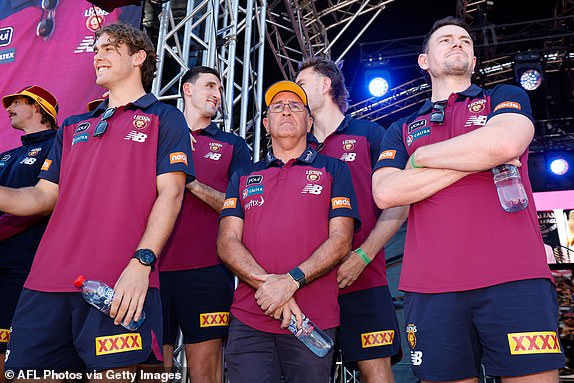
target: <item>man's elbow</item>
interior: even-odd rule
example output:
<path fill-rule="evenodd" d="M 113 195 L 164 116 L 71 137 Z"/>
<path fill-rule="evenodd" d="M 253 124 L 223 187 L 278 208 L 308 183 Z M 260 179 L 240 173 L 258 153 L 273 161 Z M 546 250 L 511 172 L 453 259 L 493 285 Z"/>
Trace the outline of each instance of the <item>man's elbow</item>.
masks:
<path fill-rule="evenodd" d="M 382 210 L 394 207 L 401 205 L 396 197 L 398 193 L 393 193 L 391 189 L 387 187 L 386 188 L 376 187 L 378 188 L 373 187 L 373 197 L 376 204 L 378 208 Z"/>

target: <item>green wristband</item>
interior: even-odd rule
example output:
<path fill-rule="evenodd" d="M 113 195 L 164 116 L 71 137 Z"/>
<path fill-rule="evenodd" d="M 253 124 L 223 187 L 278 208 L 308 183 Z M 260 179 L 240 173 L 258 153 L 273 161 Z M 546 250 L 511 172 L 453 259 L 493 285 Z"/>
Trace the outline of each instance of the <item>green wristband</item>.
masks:
<path fill-rule="evenodd" d="M 368 265 L 371 261 L 371 260 L 363 250 L 360 247 L 353 251 L 359 255 L 366 265 Z"/>
<path fill-rule="evenodd" d="M 421 168 L 424 166 L 420 166 L 416 164 L 414 159 L 414 155 L 411 155 L 409 159 L 410 164 L 412 168 Z"/>

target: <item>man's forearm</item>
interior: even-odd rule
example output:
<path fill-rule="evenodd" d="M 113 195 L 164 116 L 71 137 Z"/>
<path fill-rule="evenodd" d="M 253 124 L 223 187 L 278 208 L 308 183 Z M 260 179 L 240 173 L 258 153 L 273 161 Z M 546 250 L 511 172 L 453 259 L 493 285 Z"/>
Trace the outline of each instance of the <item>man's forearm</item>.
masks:
<path fill-rule="evenodd" d="M 50 214 L 54 207 L 57 199 L 59 188 L 57 184 L 44 180 L 40 180 L 36 186 L 20 188 L 17 189 L 0 186 L 0 211 L 18 216 L 45 215 Z"/>
<path fill-rule="evenodd" d="M 372 261 L 376 256 L 398 230 L 408 217 L 409 206 L 400 206 L 398 207 L 384 209 L 381 213 L 374 228 L 372 230 L 369 235 L 360 247 Z"/>
<path fill-rule="evenodd" d="M 516 159 L 528 148 L 534 133 L 534 128 L 530 120 L 525 116 L 513 114 L 495 116 L 483 127 L 447 140 L 418 148 L 413 155 L 417 165 L 429 168 L 477 172 L 487 170 L 504 163 L 510 162 Z"/>
<path fill-rule="evenodd" d="M 473 172 L 464 172 L 446 169 L 438 169 L 422 168 L 401 170 L 394 168 L 380 168 L 373 175 L 373 196 L 376 203 L 379 208 L 384 209 L 400 206 L 409 205 L 425 199 L 453 184 Z"/>
<path fill-rule="evenodd" d="M 237 277 L 255 289 L 257 289 L 263 282 L 255 279 L 251 276 L 256 275 L 263 275 L 267 273 L 256 261 L 246 247 L 242 243 L 240 240 L 232 236 L 227 235 L 220 232 L 220 234 L 217 242 L 218 254 L 220 258 Z"/>
<path fill-rule="evenodd" d="M 186 188 L 197 197 L 207 204 L 212 208 L 219 213 L 221 213 L 225 198 L 225 193 L 219 191 L 207 185 L 200 182 L 196 179 L 186 185 Z"/>
<path fill-rule="evenodd" d="M 151 249 L 158 257 L 171 234 L 174 225 L 180 210 L 184 190 L 183 181 L 180 188 L 177 183 L 169 186 L 163 187 L 158 192 L 158 196 L 152 207 L 147 223 L 146 228 L 138 245 L 138 249 L 143 248 Z M 181 177 L 185 177 L 183 174 Z"/>
<path fill-rule="evenodd" d="M 347 217 L 335 217 L 330 220 L 329 227 L 329 237 L 309 258 L 302 263 L 299 267 L 305 274 L 305 279 L 309 282 L 316 279 L 330 270 L 341 261 L 341 259 L 347 255 L 351 249 L 354 225 L 354 219 Z"/>

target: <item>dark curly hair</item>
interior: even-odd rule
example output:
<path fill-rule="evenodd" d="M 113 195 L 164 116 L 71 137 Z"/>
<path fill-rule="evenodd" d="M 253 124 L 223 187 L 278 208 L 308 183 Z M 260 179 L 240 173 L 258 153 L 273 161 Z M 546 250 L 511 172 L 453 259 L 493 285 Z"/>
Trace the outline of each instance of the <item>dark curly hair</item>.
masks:
<path fill-rule="evenodd" d="M 104 33 L 110 36 L 111 40 L 110 43 L 117 47 L 121 44 L 125 44 L 128 48 L 129 55 L 133 55 L 140 50 L 146 51 L 146 58 L 141 67 L 142 82 L 144 89 L 149 91 L 155 75 L 157 62 L 157 55 L 153 44 L 150 38 L 143 32 L 128 24 L 119 23 L 108 25 L 102 28 L 95 33 L 97 39 Z"/>
<path fill-rule="evenodd" d="M 313 57 L 303 60 L 299 65 L 298 71 L 300 72 L 305 69 L 310 68 L 328 78 L 331 80 L 331 91 L 330 93 L 333 100 L 339 107 L 339 108 L 343 114 L 348 110 L 349 93 L 345 85 L 345 81 L 344 76 L 338 64 L 332 61 L 322 57 Z"/>

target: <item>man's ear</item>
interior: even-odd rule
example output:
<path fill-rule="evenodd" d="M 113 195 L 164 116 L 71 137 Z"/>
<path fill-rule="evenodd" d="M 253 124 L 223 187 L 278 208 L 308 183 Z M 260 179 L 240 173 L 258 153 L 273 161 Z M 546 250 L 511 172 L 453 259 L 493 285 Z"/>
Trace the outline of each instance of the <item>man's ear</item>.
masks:
<path fill-rule="evenodd" d="M 147 57 L 147 53 L 143 50 L 140 50 L 135 53 L 134 52 L 133 58 L 134 62 L 134 66 L 142 66 L 145 61 Z"/>
<path fill-rule="evenodd" d="M 186 95 L 190 96 L 192 93 L 191 88 L 192 84 L 188 82 L 187 82 L 182 85 L 183 94 Z"/>
<path fill-rule="evenodd" d="M 423 53 L 418 55 L 418 64 L 420 68 L 424 70 L 428 70 L 429 67 L 428 66 L 427 55 Z"/>
<path fill-rule="evenodd" d="M 266 117 L 264 117 L 262 121 L 262 122 L 267 134 L 269 135 L 270 134 L 269 129 L 269 119 Z"/>
<path fill-rule="evenodd" d="M 323 76 L 322 87 L 322 93 L 325 94 L 329 93 L 331 89 L 332 83 L 331 79 L 330 78 L 325 76 L 324 78 Z"/>

